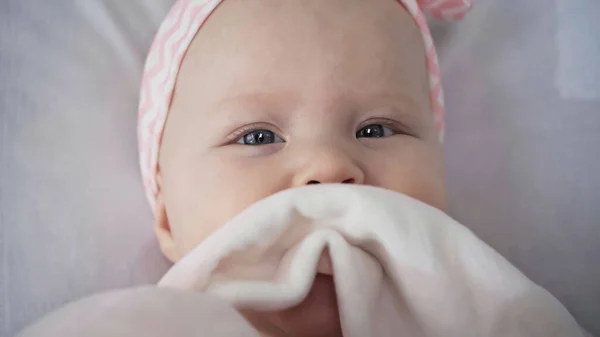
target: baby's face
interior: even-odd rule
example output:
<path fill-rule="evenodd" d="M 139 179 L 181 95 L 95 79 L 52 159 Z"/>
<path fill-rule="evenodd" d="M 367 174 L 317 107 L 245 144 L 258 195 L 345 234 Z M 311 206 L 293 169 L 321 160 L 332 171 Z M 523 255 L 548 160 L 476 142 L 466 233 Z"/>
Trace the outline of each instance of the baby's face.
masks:
<path fill-rule="evenodd" d="M 176 261 L 235 215 L 258 200 L 282 190 L 313 183 L 348 183 L 373 185 L 404 193 L 441 209 L 445 209 L 445 197 L 442 150 L 432 118 L 423 39 L 411 16 L 395 0 L 226 0 L 215 12 L 201 29 L 189 49 L 180 71 L 164 135 L 159 162 L 159 184 L 160 194 L 157 211 L 157 232 L 162 249 L 171 260 Z"/>
<path fill-rule="evenodd" d="M 236 214 L 257 201 L 281 190 L 313 183 L 351 183 L 378 186 L 403 193 L 442 209 L 445 205 L 442 151 L 432 118 L 424 46 L 421 35 L 411 16 L 395 0 L 254 0 L 227 0 L 220 5 L 201 29 L 190 47 L 181 68 L 164 135 L 159 164 L 159 220 L 169 231 L 172 241 L 161 242 L 169 258 L 177 260 Z"/>

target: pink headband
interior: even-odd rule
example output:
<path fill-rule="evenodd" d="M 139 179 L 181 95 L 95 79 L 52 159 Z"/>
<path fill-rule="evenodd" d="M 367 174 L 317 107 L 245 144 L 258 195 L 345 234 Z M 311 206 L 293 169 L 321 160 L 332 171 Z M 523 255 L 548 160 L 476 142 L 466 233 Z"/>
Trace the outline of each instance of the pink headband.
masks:
<path fill-rule="evenodd" d="M 188 47 L 202 25 L 212 12 L 224 0 L 178 0 L 168 14 L 158 31 L 147 58 L 141 88 L 138 118 L 138 135 L 141 170 L 145 191 L 153 209 L 158 195 L 158 188 L 156 179 L 159 151 L 162 135 L 170 105 L 173 92 L 179 70 Z M 397 0 L 414 18 L 424 38 L 431 94 L 431 102 L 435 125 L 443 139 L 444 119 L 444 104 L 439 67 L 435 50 L 424 12 L 436 19 L 461 19 L 470 10 L 473 0 Z"/>

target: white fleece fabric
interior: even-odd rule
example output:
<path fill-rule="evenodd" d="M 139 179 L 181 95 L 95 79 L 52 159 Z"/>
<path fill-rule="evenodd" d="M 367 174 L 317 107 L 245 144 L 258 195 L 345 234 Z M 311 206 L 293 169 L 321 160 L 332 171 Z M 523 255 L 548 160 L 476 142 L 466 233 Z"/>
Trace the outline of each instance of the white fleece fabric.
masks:
<path fill-rule="evenodd" d="M 257 203 L 234 218 L 200 244 L 172 268 L 160 282 L 158 286 L 198 291 L 218 296 L 238 308 L 269 311 L 291 307 L 301 302 L 309 291 L 315 276 L 319 257 L 327 248 L 331 259 L 343 333 L 345 337 L 388 337 L 396 336 L 427 337 L 538 336 L 585 336 L 568 311 L 548 292 L 531 281 L 505 259 L 466 228 L 439 210 L 402 194 L 374 187 L 342 185 L 322 185 L 302 187 L 281 192 Z"/>

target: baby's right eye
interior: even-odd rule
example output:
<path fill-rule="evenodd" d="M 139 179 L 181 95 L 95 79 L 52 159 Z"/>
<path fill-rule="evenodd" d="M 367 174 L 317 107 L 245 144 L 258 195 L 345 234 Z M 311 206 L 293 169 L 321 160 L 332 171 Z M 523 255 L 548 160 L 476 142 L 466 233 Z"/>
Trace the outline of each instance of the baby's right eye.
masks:
<path fill-rule="evenodd" d="M 237 144 L 258 146 L 256 145 L 266 145 L 275 143 L 279 143 L 283 142 L 282 138 L 273 132 L 269 130 L 263 129 L 258 129 L 247 133 L 238 140 Z"/>

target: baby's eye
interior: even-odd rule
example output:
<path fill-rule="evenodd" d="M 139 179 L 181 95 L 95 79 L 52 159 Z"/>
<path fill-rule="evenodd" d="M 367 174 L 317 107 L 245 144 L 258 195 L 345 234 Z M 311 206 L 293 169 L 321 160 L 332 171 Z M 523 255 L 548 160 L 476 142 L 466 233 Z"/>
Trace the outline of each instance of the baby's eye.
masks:
<path fill-rule="evenodd" d="M 366 126 L 365 126 L 358 130 L 356 134 L 356 138 L 376 138 L 387 137 L 393 135 L 393 131 L 391 129 L 380 124 L 371 124 Z"/>
<path fill-rule="evenodd" d="M 242 137 L 237 141 L 237 144 L 250 145 L 265 145 L 275 143 L 280 143 L 284 141 L 281 138 L 273 132 L 268 130 L 260 129 L 249 132 Z"/>

